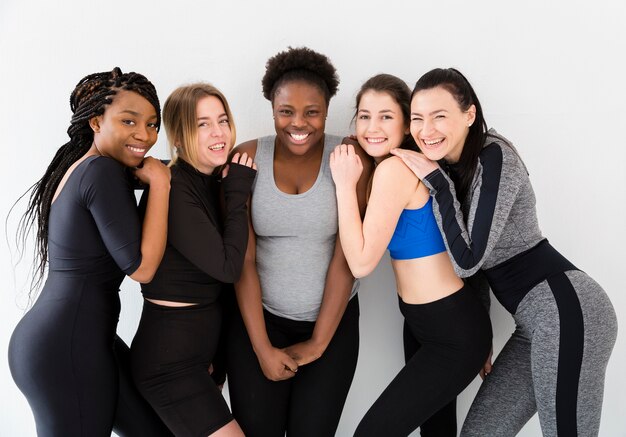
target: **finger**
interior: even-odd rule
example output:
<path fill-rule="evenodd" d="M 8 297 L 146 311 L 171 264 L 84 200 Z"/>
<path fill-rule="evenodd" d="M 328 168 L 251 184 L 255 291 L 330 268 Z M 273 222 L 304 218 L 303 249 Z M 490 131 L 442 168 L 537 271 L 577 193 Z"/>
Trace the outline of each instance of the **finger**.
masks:
<path fill-rule="evenodd" d="M 252 167 L 253 163 L 253 159 L 250 157 L 249 156 L 246 162 L 246 166 L 251 167 Z"/>
<path fill-rule="evenodd" d="M 243 165 L 247 162 L 248 158 L 248 155 L 245 151 L 241 156 L 240 161 L 239 159 L 239 164 Z"/>
<path fill-rule="evenodd" d="M 252 167 L 254 170 L 257 170 L 257 166 L 256 163 L 253 162 Z"/>
<path fill-rule="evenodd" d="M 234 154 L 232 158 L 231 162 L 237 163 L 239 159 L 240 155 L 240 153 L 238 152 Z"/>
<path fill-rule="evenodd" d="M 228 164 L 224 166 L 222 172 L 222 178 L 226 178 L 228 174 L 229 166 Z"/>

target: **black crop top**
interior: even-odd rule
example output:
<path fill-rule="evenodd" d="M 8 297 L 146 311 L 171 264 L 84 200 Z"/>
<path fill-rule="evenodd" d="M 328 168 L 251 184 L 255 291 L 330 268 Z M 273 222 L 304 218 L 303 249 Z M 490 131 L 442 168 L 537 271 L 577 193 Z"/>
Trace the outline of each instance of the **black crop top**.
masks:
<path fill-rule="evenodd" d="M 172 168 L 167 243 L 163 259 L 152 281 L 141 286 L 145 298 L 194 303 L 213 303 L 219 296 L 223 283 L 234 283 L 241 273 L 248 237 L 247 199 L 257 171 L 245 166 L 231 163 L 227 177 L 220 181 L 219 177 L 205 175 L 180 158 Z M 219 211 L 219 189 L 222 185 L 225 199 L 225 216 L 223 220 Z M 147 191 L 142 198 L 142 205 L 147 201 Z"/>

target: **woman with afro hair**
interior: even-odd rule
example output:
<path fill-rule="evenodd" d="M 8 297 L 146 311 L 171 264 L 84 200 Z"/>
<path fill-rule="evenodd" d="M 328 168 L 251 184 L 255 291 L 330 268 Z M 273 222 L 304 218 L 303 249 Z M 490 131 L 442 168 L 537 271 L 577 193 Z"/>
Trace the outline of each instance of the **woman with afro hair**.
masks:
<path fill-rule="evenodd" d="M 232 317 L 228 357 L 229 387 L 233 414 L 247 436 L 334 436 L 357 364 L 359 336 L 358 284 L 350 272 L 339 241 L 335 191 L 329 167 L 329 155 L 342 138 L 324 133 L 330 98 L 336 93 L 339 81 L 335 69 L 327 57 L 307 48 L 289 48 L 268 60 L 262 83 L 264 96 L 271 102 L 276 134 L 240 144 L 235 150 L 253 157 L 259 169 L 251 197 L 248 246 L 241 279 L 234 285 L 241 316 Z M 360 207 L 364 210 L 366 185 L 371 169 L 367 165 L 359 184 Z"/>

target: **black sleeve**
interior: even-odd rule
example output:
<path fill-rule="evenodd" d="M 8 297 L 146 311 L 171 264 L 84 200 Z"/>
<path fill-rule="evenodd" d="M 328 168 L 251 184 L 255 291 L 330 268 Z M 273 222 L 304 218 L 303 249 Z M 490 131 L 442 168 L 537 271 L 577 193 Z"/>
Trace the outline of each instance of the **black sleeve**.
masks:
<path fill-rule="evenodd" d="M 439 169 L 432 172 L 424 179 L 425 185 L 429 188 L 434 200 L 433 210 L 456 271 L 462 277 L 468 277 L 478 271 L 487 258 L 498 241 L 507 221 L 521 183 L 520 170 L 523 166 L 512 151 L 505 154 L 503 150 L 509 146 L 493 143 L 484 148 L 479 157 L 474 186 L 470 190 L 471 202 L 469 214 L 466 221 L 457 200 L 454 184 L 450 178 Z"/>
<path fill-rule="evenodd" d="M 141 223 L 139 219 L 135 198 L 131 185 L 122 165 L 113 159 L 105 157 L 99 157 L 89 162 L 87 170 L 81 178 L 79 189 L 80 194 L 86 208 L 90 211 L 104 243 L 109 253 L 123 272 L 128 275 L 132 274 L 141 264 Z"/>
<path fill-rule="evenodd" d="M 248 234 L 247 200 L 256 171 L 244 166 L 231 163 L 228 176 L 224 180 L 224 187 L 226 202 L 226 211 L 223 236 L 216 227 L 192 189 L 184 184 L 173 185 L 170 195 L 170 214 L 168 234 L 168 240 L 180 253 L 198 268 L 210 276 L 222 282 L 231 283 L 236 281 L 240 275 L 247 246 Z M 213 197 L 210 201 L 217 202 Z"/>

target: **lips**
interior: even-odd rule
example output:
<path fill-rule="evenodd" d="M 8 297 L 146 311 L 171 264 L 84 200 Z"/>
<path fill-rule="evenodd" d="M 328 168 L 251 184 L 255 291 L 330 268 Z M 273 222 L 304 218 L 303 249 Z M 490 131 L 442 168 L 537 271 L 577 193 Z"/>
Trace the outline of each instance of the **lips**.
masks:
<path fill-rule="evenodd" d="M 226 145 L 226 144 L 222 142 L 223 143 L 219 143 L 209 146 L 208 149 L 212 151 L 220 151 L 224 149 Z"/>
<path fill-rule="evenodd" d="M 430 140 L 426 140 L 422 139 L 422 141 L 426 148 L 433 148 L 433 149 L 439 146 L 444 140 L 444 138 L 440 138 L 438 139 Z"/>
<path fill-rule="evenodd" d="M 142 157 L 146 154 L 149 149 L 149 147 L 133 145 L 127 145 L 126 147 L 134 154 Z"/>
<path fill-rule="evenodd" d="M 366 141 L 369 143 L 374 144 L 380 144 L 386 141 L 387 139 L 388 138 L 380 137 L 375 137 L 377 138 L 371 137 L 366 137 Z"/>
<path fill-rule="evenodd" d="M 306 142 L 306 141 L 310 135 L 310 133 L 289 133 L 289 136 L 294 143 L 302 143 Z"/>

